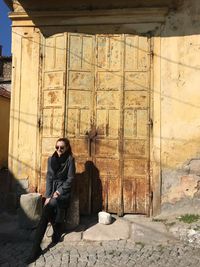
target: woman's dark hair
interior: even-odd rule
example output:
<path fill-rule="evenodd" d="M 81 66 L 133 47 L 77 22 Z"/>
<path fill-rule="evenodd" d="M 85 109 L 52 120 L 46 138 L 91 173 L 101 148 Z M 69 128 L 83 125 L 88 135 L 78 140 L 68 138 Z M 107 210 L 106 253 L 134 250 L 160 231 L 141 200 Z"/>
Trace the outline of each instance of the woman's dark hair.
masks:
<path fill-rule="evenodd" d="M 57 145 L 57 142 L 61 141 L 64 142 L 67 149 L 67 151 L 66 152 L 70 155 L 72 155 L 72 151 L 71 147 L 70 142 L 67 138 L 59 138 L 56 142 Z"/>

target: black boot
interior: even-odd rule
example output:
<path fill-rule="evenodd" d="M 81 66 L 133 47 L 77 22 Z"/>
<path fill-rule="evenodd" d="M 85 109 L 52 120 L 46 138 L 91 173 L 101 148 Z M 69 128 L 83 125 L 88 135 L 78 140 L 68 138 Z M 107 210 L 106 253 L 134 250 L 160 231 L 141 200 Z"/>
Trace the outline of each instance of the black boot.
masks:
<path fill-rule="evenodd" d="M 41 243 L 45 233 L 47 227 L 48 221 L 45 215 L 46 214 L 43 214 L 37 227 L 36 230 L 33 246 L 30 254 L 26 261 L 27 264 L 29 264 L 33 262 L 42 254 L 42 250 L 40 246 Z"/>
<path fill-rule="evenodd" d="M 57 243 L 60 241 L 62 234 L 62 224 L 60 223 L 56 223 L 52 225 L 53 227 L 52 243 L 56 244 Z"/>
<path fill-rule="evenodd" d="M 26 264 L 30 264 L 34 262 L 39 258 L 42 253 L 42 250 L 40 246 L 36 248 L 33 246 L 32 250 L 28 258 L 27 258 L 25 262 Z"/>

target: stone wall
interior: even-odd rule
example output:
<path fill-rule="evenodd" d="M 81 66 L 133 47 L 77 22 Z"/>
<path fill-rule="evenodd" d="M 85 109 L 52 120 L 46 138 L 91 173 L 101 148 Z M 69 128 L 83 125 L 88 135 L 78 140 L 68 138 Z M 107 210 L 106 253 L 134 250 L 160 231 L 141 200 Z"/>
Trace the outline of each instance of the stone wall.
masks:
<path fill-rule="evenodd" d="M 19 207 L 19 201 L 21 194 L 24 194 L 28 192 L 28 179 L 18 180 L 16 180 L 13 176 L 8 170 L 9 169 L 3 168 L 5 169 L 0 169 L 0 211 L 16 212 L 18 207 Z"/>
<path fill-rule="evenodd" d="M 1 81 L 10 80 L 11 80 L 12 63 L 12 58 L 10 57 L 6 57 L 0 56 L 0 77 Z"/>

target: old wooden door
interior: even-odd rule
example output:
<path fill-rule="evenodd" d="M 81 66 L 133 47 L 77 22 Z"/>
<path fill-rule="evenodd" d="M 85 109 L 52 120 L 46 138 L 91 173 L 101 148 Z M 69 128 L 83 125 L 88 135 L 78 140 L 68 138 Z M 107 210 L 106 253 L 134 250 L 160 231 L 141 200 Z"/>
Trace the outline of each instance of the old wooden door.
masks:
<path fill-rule="evenodd" d="M 41 193 L 45 192 L 46 179 L 47 161 L 48 157 L 54 153 L 55 147 L 55 143 L 58 138 L 64 135 L 65 107 L 66 81 L 66 54 L 67 34 L 59 34 L 48 38 L 43 38 L 41 49 L 42 70 L 41 103 L 41 115 L 38 121 L 38 125 L 40 129 L 40 146 L 41 150 L 40 165 L 40 181 L 38 181 L 38 186 Z"/>
<path fill-rule="evenodd" d="M 142 213 L 147 214 L 149 210 L 149 132 L 150 66 L 150 39 L 144 36 L 119 34 L 101 35 L 90 35 L 69 33 L 52 37 L 45 40 L 45 55 L 43 77 L 43 126 L 41 143 L 42 147 L 42 158 L 46 159 L 55 141 L 55 137 L 66 136 L 70 139 L 77 164 L 77 170 L 81 185 L 81 193 L 84 197 L 81 202 L 82 210 L 95 211 L 102 208 L 114 213 Z"/>
<path fill-rule="evenodd" d="M 122 137 L 122 170 L 121 177 L 122 175 L 123 205 L 123 213 L 141 213 L 148 214 L 149 210 L 150 177 L 149 168 L 149 161 L 150 129 L 151 125 L 150 120 L 150 45 L 150 38 L 143 36 L 126 35 L 124 38 L 124 64 L 123 75 L 124 79 L 123 88 L 123 92 L 122 125 L 123 132 Z"/>

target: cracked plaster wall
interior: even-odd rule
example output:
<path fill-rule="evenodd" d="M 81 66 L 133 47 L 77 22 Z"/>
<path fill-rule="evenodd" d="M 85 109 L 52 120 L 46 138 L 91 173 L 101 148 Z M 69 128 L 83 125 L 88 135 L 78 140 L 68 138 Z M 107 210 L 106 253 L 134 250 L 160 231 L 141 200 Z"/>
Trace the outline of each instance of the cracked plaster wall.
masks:
<path fill-rule="evenodd" d="M 200 6 L 198 0 L 189 1 L 185 0 L 177 11 L 171 11 L 168 16 L 165 25 L 162 26 L 161 41 L 161 152 L 162 186 L 162 210 L 178 209 L 188 201 L 188 211 L 191 211 L 191 200 L 198 197 L 198 191 L 197 184 L 200 179 L 200 84 Z"/>

